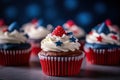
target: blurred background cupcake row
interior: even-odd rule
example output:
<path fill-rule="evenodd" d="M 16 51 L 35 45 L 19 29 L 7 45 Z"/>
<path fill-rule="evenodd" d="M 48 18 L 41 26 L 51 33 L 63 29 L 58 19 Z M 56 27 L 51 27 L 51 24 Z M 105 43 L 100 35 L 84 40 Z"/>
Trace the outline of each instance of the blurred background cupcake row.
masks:
<path fill-rule="evenodd" d="M 120 15 L 119 6 L 119 1 L 109 0 L 111 1 L 97 0 L 93 1 L 81 0 L 49 0 L 51 1 L 45 0 L 16 0 L 1 0 L 0 3 L 0 19 L 4 19 L 5 20 L 5 24 L 7 25 L 14 21 L 17 21 L 19 24 L 21 26 L 26 23 L 30 22 L 31 20 L 35 18 L 38 19 L 43 19 L 44 21 L 44 25 L 51 24 L 52 24 L 54 28 L 55 26 L 64 24 L 67 20 L 71 19 L 75 21 L 76 24 L 80 26 L 88 33 L 91 29 L 94 26 L 98 23 L 103 21 L 104 20 L 108 18 L 110 18 L 114 24 L 120 25 L 119 20 Z"/>

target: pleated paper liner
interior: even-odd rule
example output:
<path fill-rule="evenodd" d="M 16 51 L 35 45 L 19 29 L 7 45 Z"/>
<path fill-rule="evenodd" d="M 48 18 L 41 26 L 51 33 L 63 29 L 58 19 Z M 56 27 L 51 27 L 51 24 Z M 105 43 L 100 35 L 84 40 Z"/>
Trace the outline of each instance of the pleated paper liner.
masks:
<path fill-rule="evenodd" d="M 84 57 L 84 53 L 82 53 L 82 54 L 78 56 L 68 57 L 57 57 L 43 56 L 39 54 L 39 57 L 42 68 L 42 70 L 46 75 L 53 76 L 71 76 L 79 74 L 80 72 L 81 65 Z"/>
<path fill-rule="evenodd" d="M 28 50 L 0 50 L 0 65 L 7 66 L 21 66 L 28 65 L 29 64 L 30 54 L 31 49 L 26 49 Z"/>
<path fill-rule="evenodd" d="M 28 40 L 28 41 L 31 45 L 31 55 L 39 56 L 38 55 L 38 54 L 41 50 L 40 45 L 41 40 L 31 39 Z"/>
<path fill-rule="evenodd" d="M 39 47 L 32 47 L 31 54 L 34 55 L 38 56 L 38 54 L 41 50 L 41 48 Z"/>
<path fill-rule="evenodd" d="M 105 65 L 114 65 L 112 66 L 116 65 L 120 65 L 120 47 L 118 50 L 117 48 L 111 49 L 98 49 L 84 48 L 85 54 L 86 54 L 87 62 L 91 63 L 92 64 Z"/>

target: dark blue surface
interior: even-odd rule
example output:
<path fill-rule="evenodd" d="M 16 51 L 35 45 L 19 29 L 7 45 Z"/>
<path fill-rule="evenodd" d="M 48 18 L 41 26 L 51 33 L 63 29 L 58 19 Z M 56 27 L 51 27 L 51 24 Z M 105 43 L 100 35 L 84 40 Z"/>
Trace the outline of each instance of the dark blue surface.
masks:
<path fill-rule="evenodd" d="M 119 24 L 120 18 L 119 20 L 120 15 L 120 11 L 119 9 L 120 5 L 119 1 L 110 0 L 108 1 L 98 0 L 94 1 L 78 0 L 49 0 L 51 1 L 45 0 L 0 0 L 0 18 L 1 18 L 5 19 L 7 25 L 13 22 L 14 21 L 16 21 L 21 25 L 32 20 L 34 18 L 40 19 L 44 19 L 45 22 L 44 25 L 51 24 L 55 27 L 55 26 L 59 25 L 63 25 L 63 23 L 67 20 L 71 19 L 75 21 L 77 25 L 81 26 L 86 32 L 88 32 L 90 31 L 92 27 L 108 18 L 110 18 L 114 24 L 118 24 L 120 27 L 120 22 Z"/>

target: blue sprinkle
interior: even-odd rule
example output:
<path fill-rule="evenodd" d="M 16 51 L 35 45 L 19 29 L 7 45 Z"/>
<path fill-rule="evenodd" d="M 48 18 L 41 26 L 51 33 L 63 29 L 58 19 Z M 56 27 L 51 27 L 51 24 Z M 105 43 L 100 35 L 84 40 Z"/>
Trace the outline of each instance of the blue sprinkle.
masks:
<path fill-rule="evenodd" d="M 39 19 L 38 22 L 38 27 L 40 27 L 44 25 L 43 19 Z"/>
<path fill-rule="evenodd" d="M 72 37 L 73 38 L 69 38 L 70 42 L 76 42 L 76 38 Z"/>
<path fill-rule="evenodd" d="M 60 41 L 55 42 L 56 44 L 56 46 L 60 46 L 64 43 Z"/>
<path fill-rule="evenodd" d="M 73 35 L 73 33 L 72 32 L 68 32 L 67 35 Z"/>
<path fill-rule="evenodd" d="M 99 33 L 103 33 L 107 34 L 111 32 L 110 31 L 106 24 L 104 22 L 99 26 L 97 27 L 99 27 L 97 31 Z"/>
<path fill-rule="evenodd" d="M 27 38 L 29 38 L 29 36 L 27 34 L 23 35 Z"/>
<path fill-rule="evenodd" d="M 13 32 L 11 31 L 18 30 L 19 30 L 19 26 L 18 26 L 17 22 L 14 22 L 10 24 L 8 28 L 8 31 Z"/>

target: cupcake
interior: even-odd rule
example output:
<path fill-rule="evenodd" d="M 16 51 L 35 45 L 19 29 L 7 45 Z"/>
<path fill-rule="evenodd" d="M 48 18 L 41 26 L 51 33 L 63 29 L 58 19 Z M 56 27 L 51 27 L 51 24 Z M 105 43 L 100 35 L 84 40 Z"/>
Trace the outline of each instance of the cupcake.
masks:
<path fill-rule="evenodd" d="M 28 41 L 31 45 L 32 48 L 31 55 L 37 58 L 38 58 L 38 52 L 40 52 L 41 48 L 40 47 L 40 43 L 43 38 L 48 34 L 50 33 L 50 30 L 49 30 L 45 27 L 42 26 L 42 22 L 40 21 L 38 21 L 38 25 L 35 27 L 31 27 L 30 29 L 27 33 L 27 34 L 29 37 Z M 39 59 L 38 60 L 39 62 Z"/>
<path fill-rule="evenodd" d="M 74 36 L 79 39 L 79 41 L 81 45 L 80 49 L 83 49 L 83 46 L 85 42 L 85 31 L 80 27 L 75 24 L 72 20 L 68 20 L 63 26 L 67 32 L 73 32 Z"/>
<path fill-rule="evenodd" d="M 22 66 L 27 65 L 29 64 L 30 52 L 30 44 L 27 43 L 27 39 L 23 34 L 18 31 L 19 27 L 15 24 L 17 23 L 15 22 L 11 24 L 6 31 L 4 30 L 5 31 L 0 31 L 0 65 L 7 66 Z"/>
<path fill-rule="evenodd" d="M 92 30 L 86 37 L 86 42 L 84 48 L 84 50 L 86 54 L 87 62 L 92 63 L 90 64 L 106 65 L 119 65 L 120 63 L 120 53 L 119 55 L 120 51 L 120 34 L 111 30 L 109 26 L 107 26 L 107 25 L 104 21 L 103 23 L 98 25 L 94 28 Z"/>
<path fill-rule="evenodd" d="M 78 41 L 78 39 L 73 36 L 72 32 L 66 33 L 62 27 L 61 26 L 57 26 L 54 31 L 46 36 L 46 38 L 41 41 L 41 50 L 42 48 L 41 52 L 38 53 L 40 54 L 38 54 L 42 68 L 42 70 L 46 75 L 53 76 L 71 76 L 79 74 L 82 61 L 84 57 L 84 53 L 79 49 L 80 45 Z"/>
<path fill-rule="evenodd" d="M 7 25 L 5 25 L 5 21 L 2 19 L 0 19 L 0 31 L 7 29 Z"/>

